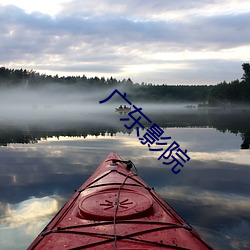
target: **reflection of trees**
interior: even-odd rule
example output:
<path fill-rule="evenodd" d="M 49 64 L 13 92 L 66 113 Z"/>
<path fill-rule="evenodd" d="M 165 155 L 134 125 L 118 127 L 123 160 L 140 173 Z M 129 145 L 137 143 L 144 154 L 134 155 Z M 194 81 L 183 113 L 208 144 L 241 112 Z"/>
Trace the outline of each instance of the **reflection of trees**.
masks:
<path fill-rule="evenodd" d="M 75 137 L 81 137 L 85 138 L 89 135 L 96 136 L 103 136 L 107 135 L 112 136 L 119 132 L 127 133 L 131 133 L 131 131 L 126 130 L 121 123 L 119 128 L 117 125 L 113 126 L 112 124 L 108 125 L 102 124 L 84 123 L 74 124 L 76 123 L 60 124 L 56 123 L 54 124 L 48 124 L 47 128 L 45 129 L 38 126 L 30 126 L 26 125 L 25 128 L 20 126 L 13 127 L 13 125 L 10 129 L 8 125 L 0 126 L 0 146 L 7 146 L 13 143 L 27 144 L 36 143 L 40 140 L 44 139 L 45 140 L 49 138 L 57 137 L 59 139 L 60 136 Z"/>
<path fill-rule="evenodd" d="M 153 122 L 164 128 L 175 127 L 212 127 L 224 133 L 227 131 L 236 134 L 240 134 L 243 141 L 241 147 L 243 149 L 249 149 L 250 145 L 250 110 L 213 110 L 205 109 L 203 110 L 196 110 L 188 111 L 184 110 L 181 112 L 173 112 L 161 110 L 157 113 L 154 111 L 145 113 Z M 119 121 L 119 116 L 115 115 L 116 116 L 102 116 L 98 117 L 99 123 L 94 122 L 90 123 L 83 122 L 62 124 L 54 123 L 46 124 L 46 128 L 41 130 L 41 126 L 29 126 L 28 131 L 26 125 L 25 129 L 21 127 L 9 128 L 8 125 L 0 127 L 0 146 L 6 146 L 12 143 L 36 143 L 40 140 L 55 137 L 59 138 L 60 136 L 77 137 L 85 137 L 89 135 L 100 136 L 108 135 L 112 136 L 119 132 L 126 133 L 130 133 L 133 131 L 128 131 L 124 126 L 125 122 Z M 148 123 L 144 123 L 145 128 L 146 127 L 151 125 Z M 42 127 L 44 128 L 44 123 Z"/>
<path fill-rule="evenodd" d="M 244 134 L 242 135 L 243 141 L 242 146 L 241 144 L 241 149 L 249 149 L 250 145 L 250 131 L 246 134 Z"/>
<path fill-rule="evenodd" d="M 37 137 L 33 135 L 29 135 L 23 134 L 26 132 L 20 131 L 7 131 L 5 130 L 4 132 L 0 132 L 0 146 L 6 146 L 9 144 L 13 143 L 28 144 L 32 144 L 37 143 L 39 139 L 37 139 Z"/>
<path fill-rule="evenodd" d="M 194 112 L 184 113 L 167 113 L 160 116 L 155 116 L 154 120 L 159 126 L 174 127 L 209 127 L 214 128 L 224 133 L 227 131 L 231 133 L 238 134 L 242 137 L 243 142 L 240 149 L 248 149 L 250 146 L 250 109 L 227 109 L 229 110 L 221 109 L 202 109 L 200 110 L 194 110 Z"/>

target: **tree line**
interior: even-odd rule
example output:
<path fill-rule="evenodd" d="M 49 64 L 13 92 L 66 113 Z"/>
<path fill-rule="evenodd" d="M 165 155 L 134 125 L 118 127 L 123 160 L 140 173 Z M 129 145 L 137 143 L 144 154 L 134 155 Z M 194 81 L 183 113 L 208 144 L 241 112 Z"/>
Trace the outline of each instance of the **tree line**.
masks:
<path fill-rule="evenodd" d="M 243 72 L 244 72 L 242 77 L 241 80 L 235 80 L 228 83 L 225 81 L 221 83 L 214 86 L 211 90 L 211 92 L 209 96 L 209 103 L 214 104 L 218 104 L 222 102 L 241 103 L 250 103 L 250 64 L 245 62 L 242 66 Z"/>
<path fill-rule="evenodd" d="M 129 100 L 134 101 L 163 102 L 183 101 L 200 102 L 214 106 L 230 103 L 250 103 L 250 64 L 247 63 L 242 64 L 243 74 L 242 78 L 228 82 L 224 81 L 215 85 L 169 85 L 165 84 L 161 85 L 155 85 L 151 83 L 134 83 L 130 78 L 121 80 L 111 77 L 106 79 L 103 77 L 91 77 L 89 78 L 84 75 L 80 76 L 64 76 L 60 77 L 57 75 L 54 76 L 45 74 L 41 74 L 33 70 L 19 69 L 11 69 L 3 67 L 0 67 L 0 87 L 12 87 L 35 88 L 52 84 L 62 84 L 82 89 L 82 91 L 97 90 L 102 91 L 103 89 L 114 88 L 124 88 L 129 95 Z"/>

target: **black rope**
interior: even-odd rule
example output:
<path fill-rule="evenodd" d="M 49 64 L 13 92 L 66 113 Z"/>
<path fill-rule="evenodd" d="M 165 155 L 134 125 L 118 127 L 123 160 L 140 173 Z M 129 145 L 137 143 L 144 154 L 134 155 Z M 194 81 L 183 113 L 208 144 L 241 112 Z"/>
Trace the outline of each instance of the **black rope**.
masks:
<path fill-rule="evenodd" d="M 176 224 L 164 222 L 154 221 L 145 221 L 133 220 L 135 221 L 127 220 L 117 220 L 116 223 L 119 224 L 142 224 L 157 225 L 174 226 L 182 226 Z M 57 230 L 65 230 L 78 228 L 82 228 L 94 226 L 100 226 L 113 224 L 113 221 L 104 221 L 100 222 L 92 223 L 88 224 L 80 225 L 64 227 L 57 227 Z M 188 228 L 183 226 L 183 228 L 187 229 Z"/>
<path fill-rule="evenodd" d="M 166 244 L 153 241 L 148 241 L 140 239 L 134 238 L 133 237 L 144 234 L 158 231 L 168 229 L 166 230 L 173 229 L 177 229 L 179 228 L 186 229 L 180 226 L 174 226 L 168 227 L 170 226 L 166 226 L 164 227 L 160 227 L 132 233 L 124 236 L 118 235 L 116 236 L 117 240 L 124 240 L 122 239 L 140 242 L 158 246 L 171 248 L 174 249 L 187 250 L 187 248 L 180 247 Z M 114 235 L 106 234 L 99 234 L 86 232 L 82 232 L 74 231 L 75 232 L 69 231 L 62 231 L 62 233 L 68 233 L 83 234 L 96 236 L 100 236 L 111 237 L 111 239 L 107 239 L 105 240 L 92 243 L 88 244 L 89 245 L 80 246 L 73 248 L 69 249 L 71 250 L 74 250 L 86 248 L 95 246 L 99 245 L 113 242 L 114 238 Z"/>

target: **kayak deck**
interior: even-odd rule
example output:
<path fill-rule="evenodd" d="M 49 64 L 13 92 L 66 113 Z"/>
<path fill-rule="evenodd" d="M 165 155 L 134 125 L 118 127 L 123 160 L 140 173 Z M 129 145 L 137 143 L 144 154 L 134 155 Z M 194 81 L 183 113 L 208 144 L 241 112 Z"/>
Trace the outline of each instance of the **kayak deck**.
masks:
<path fill-rule="evenodd" d="M 212 249 L 187 222 L 178 215 L 169 204 L 168 204 L 130 168 L 134 165 L 129 161 L 125 161 L 115 153 L 110 153 L 93 174 L 75 193 L 72 197 L 38 236 L 28 249 L 125 249 L 201 249 Z"/>

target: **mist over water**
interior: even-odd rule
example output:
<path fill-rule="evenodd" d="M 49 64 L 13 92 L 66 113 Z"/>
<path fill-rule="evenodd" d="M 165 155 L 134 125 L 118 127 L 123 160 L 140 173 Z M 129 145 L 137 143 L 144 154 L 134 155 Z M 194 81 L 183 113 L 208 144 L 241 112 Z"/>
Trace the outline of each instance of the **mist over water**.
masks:
<path fill-rule="evenodd" d="M 141 122 L 147 129 L 154 123 L 163 128 L 165 136 L 170 136 L 179 143 L 182 149 L 187 149 L 191 159 L 178 175 L 173 174 L 170 167 L 162 164 L 158 159 L 159 155 L 148 150 L 147 146 L 141 144 L 135 129 L 128 130 L 123 126 L 126 122 L 129 126 L 133 121 L 122 122 L 120 118 L 128 117 L 126 113 L 114 111 L 120 105 L 129 105 L 117 94 L 104 104 L 98 102 L 105 99 L 115 90 L 111 88 L 101 92 L 63 85 L 55 85 L 33 88 L 0 89 L 0 228 L 0 240 L 4 249 L 22 249 L 26 248 L 62 205 L 72 195 L 72 191 L 77 188 L 88 178 L 98 165 L 110 151 L 115 151 L 125 159 L 131 159 L 138 167 L 140 176 L 150 185 L 192 225 L 217 249 L 246 249 L 250 246 L 249 237 L 250 219 L 247 213 L 250 209 L 249 190 L 250 162 L 249 155 L 250 133 L 250 110 L 212 109 L 198 108 L 196 103 L 167 103 L 161 104 L 132 101 L 128 92 L 126 97 L 151 120 L 152 124 L 142 118 Z M 144 134 L 145 130 L 140 129 L 140 137 Z M 15 242 L 10 241 L 15 234 Z M 127 90 L 119 89 L 122 94 Z M 246 150 L 241 150 L 243 144 Z"/>
<path fill-rule="evenodd" d="M 0 107 L 1 121 L 9 120 L 14 121 L 24 121 L 28 122 L 49 120 L 47 121 L 56 121 L 66 119 L 71 119 L 84 120 L 85 115 L 102 113 L 108 111 L 108 105 L 100 105 L 98 101 L 104 99 L 106 93 L 98 93 L 98 91 L 87 92 L 81 91 L 78 89 L 65 86 L 53 85 L 52 86 L 43 88 L 33 89 L 24 88 L 6 89 L 0 91 Z"/>
<path fill-rule="evenodd" d="M 49 136 L 59 136 L 64 135 L 85 136 L 89 134 L 98 135 L 108 133 L 114 134 L 118 132 L 129 133 L 133 132 L 124 127 L 124 123 L 119 119 L 129 116 L 123 112 L 117 112 L 116 109 L 121 105 L 131 106 L 125 100 L 116 93 L 111 99 L 104 103 L 100 104 L 99 102 L 107 98 L 115 89 L 111 88 L 100 91 L 97 89 L 89 89 L 61 84 L 53 84 L 42 87 L 31 88 L 23 86 L 18 88 L 0 89 L 0 144 L 5 145 L 11 142 L 32 141 Z M 128 92 L 126 98 L 132 102 L 137 108 L 142 108 L 142 113 L 152 121 L 151 125 L 144 117 L 140 121 L 146 128 L 151 126 L 154 123 L 163 128 L 172 127 L 212 127 L 222 131 L 228 130 L 236 134 L 240 133 L 243 139 L 242 148 L 249 148 L 250 140 L 250 133 L 249 128 L 250 120 L 250 109 L 243 110 L 239 109 L 233 110 L 220 108 L 215 110 L 199 108 L 197 103 L 154 103 L 131 101 Z M 121 94 L 126 93 L 126 89 L 120 86 L 119 90 Z M 133 117 L 139 117 L 140 113 L 134 113 Z M 133 124 L 132 118 L 127 124 Z M 10 141 L 8 133 L 12 134 Z"/>
<path fill-rule="evenodd" d="M 110 100 L 100 105 L 99 101 L 104 100 L 115 90 L 111 88 L 101 92 L 94 90 L 89 91 L 68 86 L 52 84 L 51 86 L 41 87 L 33 89 L 27 88 L 22 88 L 0 89 L 0 122 L 11 122 L 14 124 L 18 125 L 18 122 L 37 123 L 45 122 L 72 121 L 92 121 L 104 119 L 107 123 L 109 119 L 107 116 L 114 113 L 115 109 L 120 105 L 125 105 L 129 106 L 129 104 L 116 94 L 116 100 L 118 96 L 120 99 L 115 102 Z M 141 103 L 133 103 L 137 107 L 143 109 L 143 112 L 148 113 L 152 111 L 159 113 L 163 111 L 177 111 L 185 108 L 185 104 L 170 104 L 166 105 L 140 102 Z M 120 93 L 124 94 L 124 89 L 119 89 Z M 127 98 L 129 101 L 129 97 L 127 94 Z"/>

